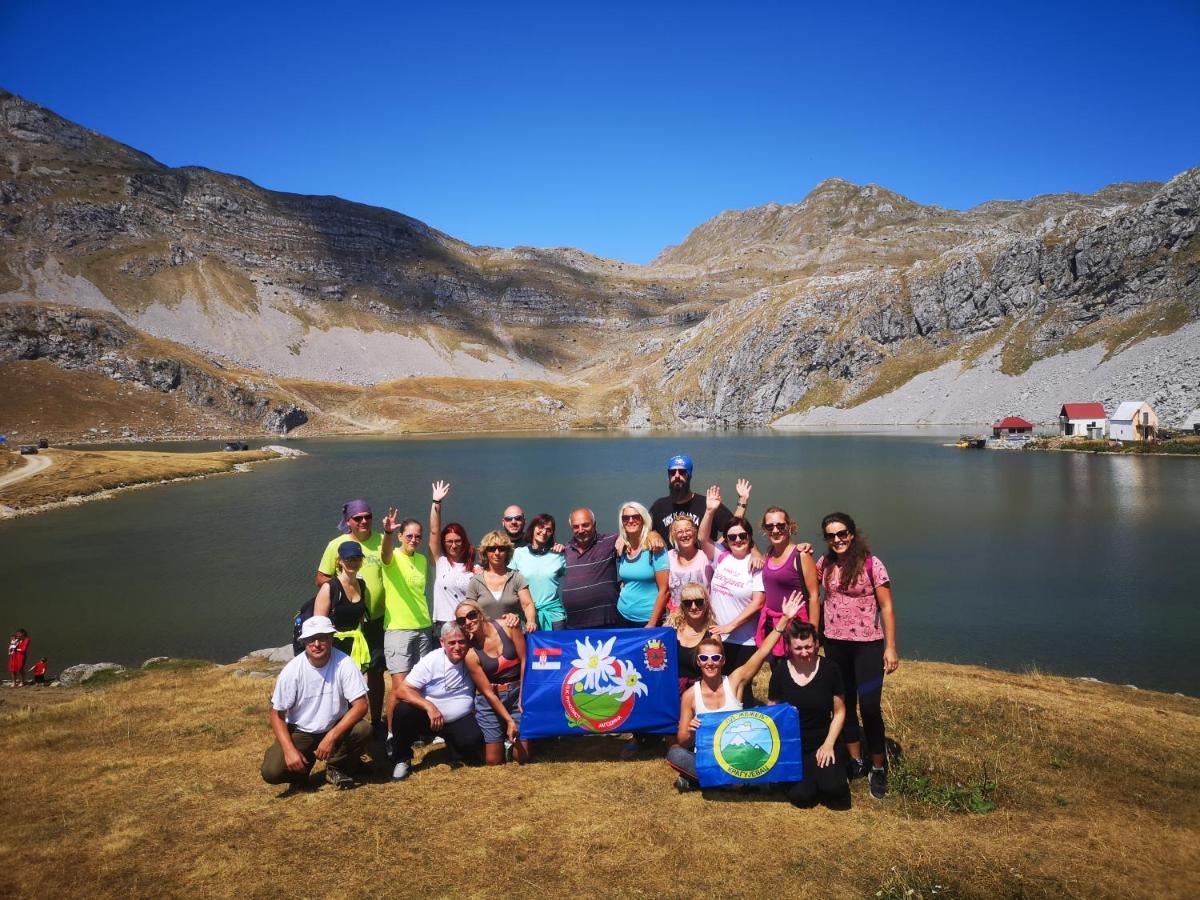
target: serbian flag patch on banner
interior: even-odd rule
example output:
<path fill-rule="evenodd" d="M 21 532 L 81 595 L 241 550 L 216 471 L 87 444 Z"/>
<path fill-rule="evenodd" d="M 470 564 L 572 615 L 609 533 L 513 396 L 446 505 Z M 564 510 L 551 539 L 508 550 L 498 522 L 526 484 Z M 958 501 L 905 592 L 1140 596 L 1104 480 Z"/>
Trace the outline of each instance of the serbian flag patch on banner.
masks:
<path fill-rule="evenodd" d="M 675 631 L 668 628 L 639 628 L 548 631 L 537 631 L 526 635 L 526 655 L 522 689 L 521 738 L 530 739 L 562 735 L 622 732 L 674 733 L 678 726 L 679 704 Z"/>
<path fill-rule="evenodd" d="M 794 782 L 802 779 L 802 756 L 799 719 L 796 709 L 788 703 L 726 713 L 702 713 L 695 741 L 697 774 L 702 787 L 775 782 Z"/>

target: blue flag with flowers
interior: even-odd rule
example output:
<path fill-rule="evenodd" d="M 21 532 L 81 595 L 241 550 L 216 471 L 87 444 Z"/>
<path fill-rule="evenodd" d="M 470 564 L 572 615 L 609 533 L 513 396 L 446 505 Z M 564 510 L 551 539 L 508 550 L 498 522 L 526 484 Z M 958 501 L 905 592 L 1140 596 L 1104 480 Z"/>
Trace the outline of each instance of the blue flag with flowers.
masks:
<path fill-rule="evenodd" d="M 526 656 L 523 676 L 521 737 L 528 739 L 575 734 L 599 734 L 615 732 L 673 733 L 678 726 L 679 703 L 675 631 L 667 628 L 636 628 L 550 631 L 537 631 L 526 635 Z"/>
<path fill-rule="evenodd" d="M 701 724 L 696 734 L 696 762 L 699 781 L 704 788 L 728 785 L 800 781 L 803 776 L 799 718 L 796 709 L 788 703 L 726 713 L 700 713 Z"/>

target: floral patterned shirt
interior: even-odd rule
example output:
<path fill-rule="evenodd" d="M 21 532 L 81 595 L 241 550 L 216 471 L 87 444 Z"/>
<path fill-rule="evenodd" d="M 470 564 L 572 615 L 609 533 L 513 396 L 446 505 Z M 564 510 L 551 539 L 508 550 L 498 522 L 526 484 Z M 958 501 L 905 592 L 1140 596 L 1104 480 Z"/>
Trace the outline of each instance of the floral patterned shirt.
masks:
<path fill-rule="evenodd" d="M 889 576 L 882 562 L 874 556 L 868 558 L 860 575 L 845 591 L 840 588 L 841 571 L 838 565 L 828 566 L 824 555 L 816 563 L 819 582 L 825 590 L 822 619 L 825 638 L 864 642 L 884 639 L 879 608 L 875 594 L 876 586 L 889 584 Z M 826 568 L 831 569 L 826 580 Z"/>

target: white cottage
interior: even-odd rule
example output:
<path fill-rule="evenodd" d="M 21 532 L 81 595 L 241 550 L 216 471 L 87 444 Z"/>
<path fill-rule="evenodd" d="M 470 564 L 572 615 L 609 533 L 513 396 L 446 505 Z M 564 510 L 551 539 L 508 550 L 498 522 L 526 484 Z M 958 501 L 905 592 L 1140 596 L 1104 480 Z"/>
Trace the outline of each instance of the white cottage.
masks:
<path fill-rule="evenodd" d="M 1182 426 L 1184 430 L 1193 432 L 1195 434 L 1200 435 L 1200 407 L 1190 413 L 1184 421 Z"/>
<path fill-rule="evenodd" d="M 1092 402 L 1090 403 L 1066 403 L 1061 407 L 1059 416 L 1060 432 L 1063 436 L 1087 437 L 1093 439 L 1101 439 L 1106 436 L 1108 422 L 1106 412 L 1102 403 Z"/>
<path fill-rule="evenodd" d="M 1114 439 L 1129 442 L 1139 442 L 1155 439 L 1159 425 L 1158 417 L 1148 403 L 1141 401 L 1128 401 L 1120 404 L 1109 422 L 1109 436 Z"/>

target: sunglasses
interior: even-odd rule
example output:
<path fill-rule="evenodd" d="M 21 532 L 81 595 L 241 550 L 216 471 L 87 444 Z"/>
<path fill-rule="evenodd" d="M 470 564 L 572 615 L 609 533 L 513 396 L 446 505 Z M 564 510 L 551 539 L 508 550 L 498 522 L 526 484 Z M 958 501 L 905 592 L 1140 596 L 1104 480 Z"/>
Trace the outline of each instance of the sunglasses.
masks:
<path fill-rule="evenodd" d="M 421 538 L 421 532 L 415 532 L 417 533 L 403 534 L 402 536 L 404 540 L 411 540 L 419 541 Z"/>
<path fill-rule="evenodd" d="M 477 620 L 481 614 L 477 611 L 471 611 L 463 616 L 457 616 L 454 620 L 461 626 L 465 625 L 468 622 Z"/>
<path fill-rule="evenodd" d="M 359 515 L 351 516 L 349 520 L 359 523 L 370 521 L 374 518 L 372 514 L 361 514 Z"/>
<path fill-rule="evenodd" d="M 524 521 L 525 517 L 522 515 L 515 516 L 504 516 L 503 521 L 507 522 L 511 522 Z"/>
<path fill-rule="evenodd" d="M 686 607 L 695 608 L 702 608 L 706 605 L 704 599 L 694 598 L 686 598 L 681 601 L 681 605 Z"/>
<path fill-rule="evenodd" d="M 825 539 L 830 542 L 845 540 L 848 540 L 850 536 L 850 532 L 844 529 L 836 532 L 825 532 Z"/>
<path fill-rule="evenodd" d="M 748 534 L 744 532 L 738 533 L 727 533 L 726 538 L 729 543 L 731 543 L 747 541 L 749 538 Z"/>
<path fill-rule="evenodd" d="M 704 663 L 705 662 L 721 662 L 724 657 L 720 652 L 715 654 L 697 654 L 696 658 L 698 662 Z"/>
<path fill-rule="evenodd" d="M 687 470 L 685 469 L 678 468 L 668 470 L 670 476 L 679 475 L 687 476 Z"/>
<path fill-rule="evenodd" d="M 780 532 L 788 531 L 791 523 L 783 522 L 781 523 L 764 523 L 764 530 L 773 532 L 776 531 L 782 531 Z"/>
<path fill-rule="evenodd" d="M 628 515 L 622 514 L 621 519 L 624 522 L 640 522 L 643 518 L 638 514 L 634 514 Z"/>
<path fill-rule="evenodd" d="M 485 549 L 484 553 L 491 553 L 496 552 L 507 553 L 507 548 L 498 545 L 496 546 L 492 546 Z"/>

